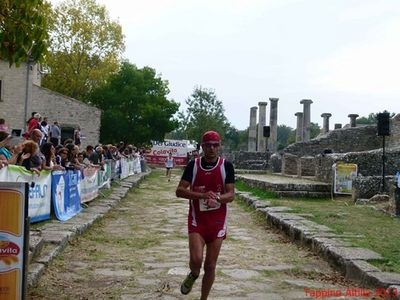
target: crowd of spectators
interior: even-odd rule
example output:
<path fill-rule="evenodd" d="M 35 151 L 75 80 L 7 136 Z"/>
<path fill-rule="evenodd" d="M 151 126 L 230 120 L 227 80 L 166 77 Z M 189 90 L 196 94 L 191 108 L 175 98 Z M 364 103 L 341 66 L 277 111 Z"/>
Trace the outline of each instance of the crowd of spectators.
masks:
<path fill-rule="evenodd" d="M 19 165 L 39 175 L 41 170 L 82 170 L 88 167 L 103 169 L 106 160 L 118 160 L 122 158 L 143 158 L 145 153 L 144 149 L 139 149 L 132 145 L 126 145 L 123 141 L 116 145 L 109 144 L 105 145 L 99 144 L 94 146 L 90 144 L 83 149 L 81 147 L 81 133 L 79 125 L 75 131 L 72 139 L 67 139 L 61 143 L 61 130 L 56 120 L 50 127 L 47 117 L 42 118 L 40 114 L 35 112 L 27 122 L 27 131 L 23 134 L 24 140 L 20 143 L 14 143 L 13 140 L 18 138 L 11 135 L 4 119 L 0 119 L 0 169 L 5 166 L 10 165 Z"/>

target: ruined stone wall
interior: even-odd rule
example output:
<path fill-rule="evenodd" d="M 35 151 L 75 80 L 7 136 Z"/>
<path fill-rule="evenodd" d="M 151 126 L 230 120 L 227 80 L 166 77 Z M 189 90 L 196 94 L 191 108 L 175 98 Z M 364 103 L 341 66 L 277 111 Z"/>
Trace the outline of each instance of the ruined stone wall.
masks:
<path fill-rule="evenodd" d="M 400 148 L 400 114 L 395 115 L 390 121 L 390 136 L 389 136 L 385 138 L 387 141 L 386 146 L 389 148 Z"/>
<path fill-rule="evenodd" d="M 374 150 L 362 152 L 353 152 L 342 154 L 336 154 L 319 155 L 315 157 L 316 175 L 316 180 L 327 182 L 332 182 L 332 165 L 337 162 L 341 161 L 345 163 L 353 163 L 358 165 L 358 174 L 365 176 L 382 176 L 382 149 L 379 150 Z M 393 175 L 400 170 L 400 149 L 390 149 L 385 152 L 385 172 L 387 176 Z"/>
<path fill-rule="evenodd" d="M 269 152 L 254 152 L 240 151 L 231 152 L 227 153 L 223 152 L 222 154 L 227 160 L 231 161 L 236 169 L 262 170 L 266 170 L 268 166 L 269 156 L 270 156 Z"/>
<path fill-rule="evenodd" d="M 378 137 L 376 125 L 359 127 L 347 128 L 334 130 L 327 133 L 307 142 L 298 142 L 291 145 L 284 149 L 284 152 L 300 156 L 314 156 L 323 153 L 324 150 L 329 149 L 334 153 L 358 152 L 381 148 L 382 146 L 382 137 Z"/>
<path fill-rule="evenodd" d="M 289 153 L 285 153 L 282 158 L 282 174 L 289 175 L 297 175 L 298 173 L 298 167 L 299 163 L 298 162 L 299 158 L 295 155 Z"/>

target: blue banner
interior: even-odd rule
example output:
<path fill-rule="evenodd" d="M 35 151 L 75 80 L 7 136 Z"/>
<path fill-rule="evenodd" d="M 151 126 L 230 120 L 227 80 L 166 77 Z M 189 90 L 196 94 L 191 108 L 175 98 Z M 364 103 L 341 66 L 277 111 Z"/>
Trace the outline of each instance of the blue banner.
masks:
<path fill-rule="evenodd" d="M 52 174 L 52 200 L 55 214 L 57 218 L 62 221 L 66 221 L 80 212 L 81 208 L 80 203 L 80 196 L 79 183 L 81 179 L 81 174 L 79 170 L 75 170 L 73 171 L 70 170 L 66 171 L 54 171 Z"/>

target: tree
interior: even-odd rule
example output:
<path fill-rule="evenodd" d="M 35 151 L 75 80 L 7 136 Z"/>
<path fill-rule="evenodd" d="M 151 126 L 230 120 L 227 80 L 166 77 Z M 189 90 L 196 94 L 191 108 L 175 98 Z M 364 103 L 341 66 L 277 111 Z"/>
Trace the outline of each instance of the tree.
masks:
<path fill-rule="evenodd" d="M 54 9 L 54 13 L 50 16 L 51 24 L 50 28 L 51 46 L 49 54 L 46 58 L 46 63 L 52 71 L 42 81 L 43 86 L 71 97 L 85 101 L 92 89 L 106 82 L 109 75 L 117 71 L 121 60 L 121 56 L 124 49 L 124 44 L 121 26 L 116 21 L 111 21 L 105 6 L 97 4 L 95 0 L 66 0 Z"/>
<path fill-rule="evenodd" d="M 278 150 L 282 150 L 283 149 L 290 144 L 290 138 L 295 135 L 295 131 L 290 127 L 285 125 L 278 125 L 277 130 L 277 134 Z"/>
<path fill-rule="evenodd" d="M 222 102 L 218 100 L 214 90 L 203 88 L 200 86 L 194 88 L 192 95 L 184 102 L 188 105 L 186 112 L 179 112 L 180 124 L 180 128 L 179 130 L 186 133 L 186 138 L 200 142 L 203 132 L 210 130 L 214 130 L 220 133 L 222 138 L 224 138 L 230 126 L 224 114 L 224 110 Z"/>
<path fill-rule="evenodd" d="M 46 17 L 51 10 L 50 5 L 42 0 L 2 0 L 0 3 L 0 58 L 8 61 L 10 66 L 14 65 L 19 66 L 21 62 L 30 59 L 36 61 L 40 61 L 45 53 L 47 48 L 48 31 Z"/>
<path fill-rule="evenodd" d="M 310 139 L 312 139 L 316 137 L 320 134 L 321 130 L 321 129 L 318 124 L 319 123 L 316 123 L 310 122 Z"/>
<path fill-rule="evenodd" d="M 166 133 L 175 129 L 178 125 L 177 121 L 173 119 L 173 115 L 179 110 L 179 104 L 166 98 L 167 94 L 169 93 L 168 82 L 161 79 L 151 67 L 145 67 L 139 70 L 136 66 L 126 61 L 122 63 L 119 71 L 111 76 L 108 82 L 97 88 L 89 95 L 89 100 L 95 105 L 103 110 L 101 121 L 100 139 L 104 143 L 116 143 L 122 140 L 128 142 L 138 144 L 144 144 L 148 143 L 152 140 L 163 140 Z"/>
<path fill-rule="evenodd" d="M 371 113 L 367 116 L 369 117 L 362 117 L 357 119 L 356 122 L 356 123 L 362 125 L 372 125 L 377 123 L 377 117 L 378 113 Z M 391 113 L 386 110 L 384 110 L 383 113 L 389 113 L 390 118 L 393 118 L 395 115 L 395 113 Z"/>

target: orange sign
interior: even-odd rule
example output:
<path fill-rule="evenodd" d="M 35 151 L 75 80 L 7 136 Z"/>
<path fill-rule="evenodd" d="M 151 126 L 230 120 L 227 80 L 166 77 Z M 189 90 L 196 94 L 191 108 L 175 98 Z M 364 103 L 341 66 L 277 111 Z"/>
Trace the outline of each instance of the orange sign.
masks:
<path fill-rule="evenodd" d="M 24 260 L 24 231 L 25 225 L 27 196 L 25 190 L 25 183 L 8 183 L 0 182 L 0 300 L 6 300 L 22 299 L 24 292 L 23 288 Z"/>

